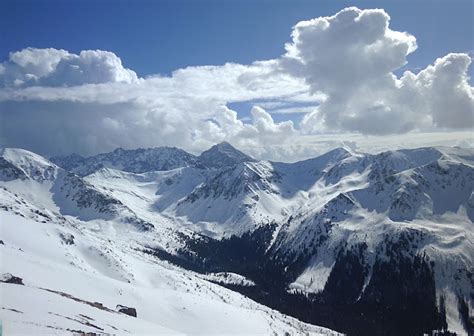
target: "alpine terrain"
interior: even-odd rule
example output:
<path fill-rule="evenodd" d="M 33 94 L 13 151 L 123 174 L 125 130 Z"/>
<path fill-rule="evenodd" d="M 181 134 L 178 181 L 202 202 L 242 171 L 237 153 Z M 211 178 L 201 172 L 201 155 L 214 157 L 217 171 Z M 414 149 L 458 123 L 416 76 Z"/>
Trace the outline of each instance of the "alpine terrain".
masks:
<path fill-rule="evenodd" d="M 63 334 L 67 333 L 126 334 L 187 334 L 338 335 L 471 335 L 474 331 L 474 150 L 457 147 L 420 148 L 369 154 L 338 148 L 318 157 L 294 163 L 259 161 L 222 142 L 197 156 L 176 148 L 120 149 L 90 157 L 75 155 L 47 158 L 22 149 L 6 148 L 0 150 L 0 316 L 5 334 Z"/>

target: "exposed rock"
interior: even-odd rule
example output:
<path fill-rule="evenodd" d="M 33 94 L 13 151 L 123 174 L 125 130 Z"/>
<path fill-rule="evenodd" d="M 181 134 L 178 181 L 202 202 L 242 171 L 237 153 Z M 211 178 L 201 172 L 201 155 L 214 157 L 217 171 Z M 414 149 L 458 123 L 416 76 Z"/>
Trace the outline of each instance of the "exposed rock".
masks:
<path fill-rule="evenodd" d="M 59 235 L 63 243 L 67 245 L 74 245 L 75 242 L 74 241 L 75 238 L 74 235 L 67 233 L 62 233 L 62 231 Z"/>
<path fill-rule="evenodd" d="M 137 317 L 137 313 L 135 308 L 125 306 L 121 305 L 117 305 L 116 308 L 118 312 L 126 314 L 130 316 Z"/>
<path fill-rule="evenodd" d="M 73 295 L 66 293 L 45 288 L 40 288 L 40 289 L 53 293 L 57 294 L 63 297 L 65 297 L 74 301 L 83 303 L 92 307 L 109 312 L 115 312 L 115 311 L 103 305 L 102 303 L 98 302 L 93 302 L 84 300 L 73 296 Z"/>
<path fill-rule="evenodd" d="M 22 170 L 11 163 L 4 158 L 0 156 L 0 180 L 3 181 L 10 181 L 16 179 L 25 179 L 26 175 Z"/>
<path fill-rule="evenodd" d="M 7 283 L 22 285 L 24 285 L 23 280 L 22 278 L 15 276 L 9 273 L 5 273 L 0 276 L 0 282 Z"/>

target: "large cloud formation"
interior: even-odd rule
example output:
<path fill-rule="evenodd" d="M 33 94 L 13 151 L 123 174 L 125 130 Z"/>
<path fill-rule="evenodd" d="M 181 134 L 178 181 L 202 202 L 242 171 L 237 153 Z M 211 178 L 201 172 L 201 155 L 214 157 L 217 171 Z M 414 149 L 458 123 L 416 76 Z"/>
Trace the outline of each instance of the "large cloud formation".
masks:
<path fill-rule="evenodd" d="M 85 50 L 76 55 L 65 50 L 29 48 L 9 54 L 9 58 L 0 64 L 0 146 L 24 147 L 46 155 L 70 153 L 90 154 L 111 150 L 119 146 L 129 148 L 171 145 L 198 152 L 217 142 L 226 140 L 258 157 L 291 161 L 340 144 L 339 139 L 355 139 L 350 133 L 373 135 L 401 134 L 412 131 L 469 129 L 473 123 L 474 95 L 467 73 L 471 60 L 467 54 L 450 54 L 438 59 L 431 65 L 417 73 L 407 71 L 398 78 L 394 72 L 406 65 L 406 57 L 417 49 L 416 38 L 407 33 L 389 29 L 390 16 L 382 10 L 362 10 L 348 7 L 335 15 L 297 23 L 293 29 L 291 42 L 286 45 L 286 53 L 279 58 L 246 65 L 230 63 L 220 66 L 190 67 L 176 70 L 171 76 L 152 76 L 139 79 L 134 71 L 126 68 L 115 53 L 98 50 Z M 228 106 L 239 102 L 257 105 L 242 115 Z M 287 120 L 276 122 L 271 113 L 286 113 Z M 302 112 L 305 116 L 298 122 L 291 118 L 292 112 Z M 325 137 L 324 145 L 317 145 L 311 140 L 316 136 Z M 328 140 L 328 133 L 336 133 L 335 140 Z"/>
<path fill-rule="evenodd" d="M 302 122 L 302 129 L 307 132 L 317 132 L 323 125 L 331 129 L 354 131 L 371 134 L 403 133 L 411 130 L 435 127 L 465 127 L 473 122 L 474 101 L 473 88 L 468 85 L 467 70 L 471 62 L 470 57 L 466 54 L 450 54 L 435 61 L 435 63 L 416 75 L 408 70 L 399 79 L 393 72 L 406 64 L 406 56 L 417 49 L 416 38 L 408 33 L 393 31 L 388 27 L 390 18 L 386 12 L 379 9 L 365 11 L 351 6 L 330 17 L 323 17 L 297 23 L 292 33 L 292 42 L 286 45 L 287 52 L 280 61 L 283 70 L 303 78 L 313 91 L 322 91 L 328 95 L 328 99 L 313 112 L 307 115 Z"/>
<path fill-rule="evenodd" d="M 120 59 L 114 53 L 100 50 L 87 50 L 81 51 L 79 55 L 69 53 L 65 50 L 59 50 L 52 48 L 43 49 L 31 48 L 27 48 L 20 51 L 10 53 L 9 60 L 0 65 L 0 77 L 1 83 L 5 86 L 33 86 L 37 85 L 52 86 L 71 86 L 94 83 L 122 82 L 129 83 L 137 81 L 137 76 L 135 72 L 124 68 Z"/>

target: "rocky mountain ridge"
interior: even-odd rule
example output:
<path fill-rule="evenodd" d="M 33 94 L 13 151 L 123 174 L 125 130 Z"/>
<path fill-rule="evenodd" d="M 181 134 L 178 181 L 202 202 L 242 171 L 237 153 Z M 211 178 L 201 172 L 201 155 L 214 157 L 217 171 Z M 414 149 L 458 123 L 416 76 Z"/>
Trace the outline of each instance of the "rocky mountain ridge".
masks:
<path fill-rule="evenodd" d="M 172 162 L 198 162 L 163 171 L 161 161 L 140 166 L 140 174 L 104 166 L 83 178 L 66 171 L 40 157 L 21 150 L 3 150 L 0 168 L 2 183 L 2 208 L 22 214 L 35 203 L 35 211 L 52 212 L 65 218 L 75 216 L 86 222 L 108 221 L 142 230 L 144 235 L 161 237 L 143 250 L 182 267 L 203 273 L 231 272 L 249 279 L 255 286 L 225 285 L 269 306 L 306 321 L 351 334 L 419 334 L 436 330 L 440 333 L 449 330 L 462 335 L 472 331 L 473 277 L 474 152 L 468 149 L 454 148 L 426 148 L 385 152 L 373 155 L 338 149 L 316 158 L 291 164 L 254 160 L 225 145 L 215 147 L 210 151 L 225 157 L 220 165 L 205 165 L 204 160 Z M 136 162 L 134 155 L 141 156 L 140 152 L 122 152 L 121 162 Z M 26 189 L 32 184 L 46 200 L 38 201 Z M 220 161 L 212 154 L 212 162 Z"/>

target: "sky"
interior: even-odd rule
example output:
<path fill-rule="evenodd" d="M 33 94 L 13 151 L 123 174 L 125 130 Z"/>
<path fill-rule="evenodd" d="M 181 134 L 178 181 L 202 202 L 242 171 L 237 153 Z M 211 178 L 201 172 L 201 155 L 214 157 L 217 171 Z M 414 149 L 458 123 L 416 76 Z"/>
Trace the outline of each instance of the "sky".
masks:
<path fill-rule="evenodd" d="M 292 161 L 312 156 L 341 145 L 372 151 L 432 145 L 452 145 L 473 146 L 473 98 L 471 57 L 474 49 L 474 3 L 470 1 L 252 1 L 111 1 L 23 1 L 4 0 L 0 4 L 0 146 L 27 148 L 47 156 L 75 152 L 86 156 L 120 147 L 131 148 L 167 145 L 180 147 L 196 154 L 217 142 L 227 141 L 259 158 Z"/>

